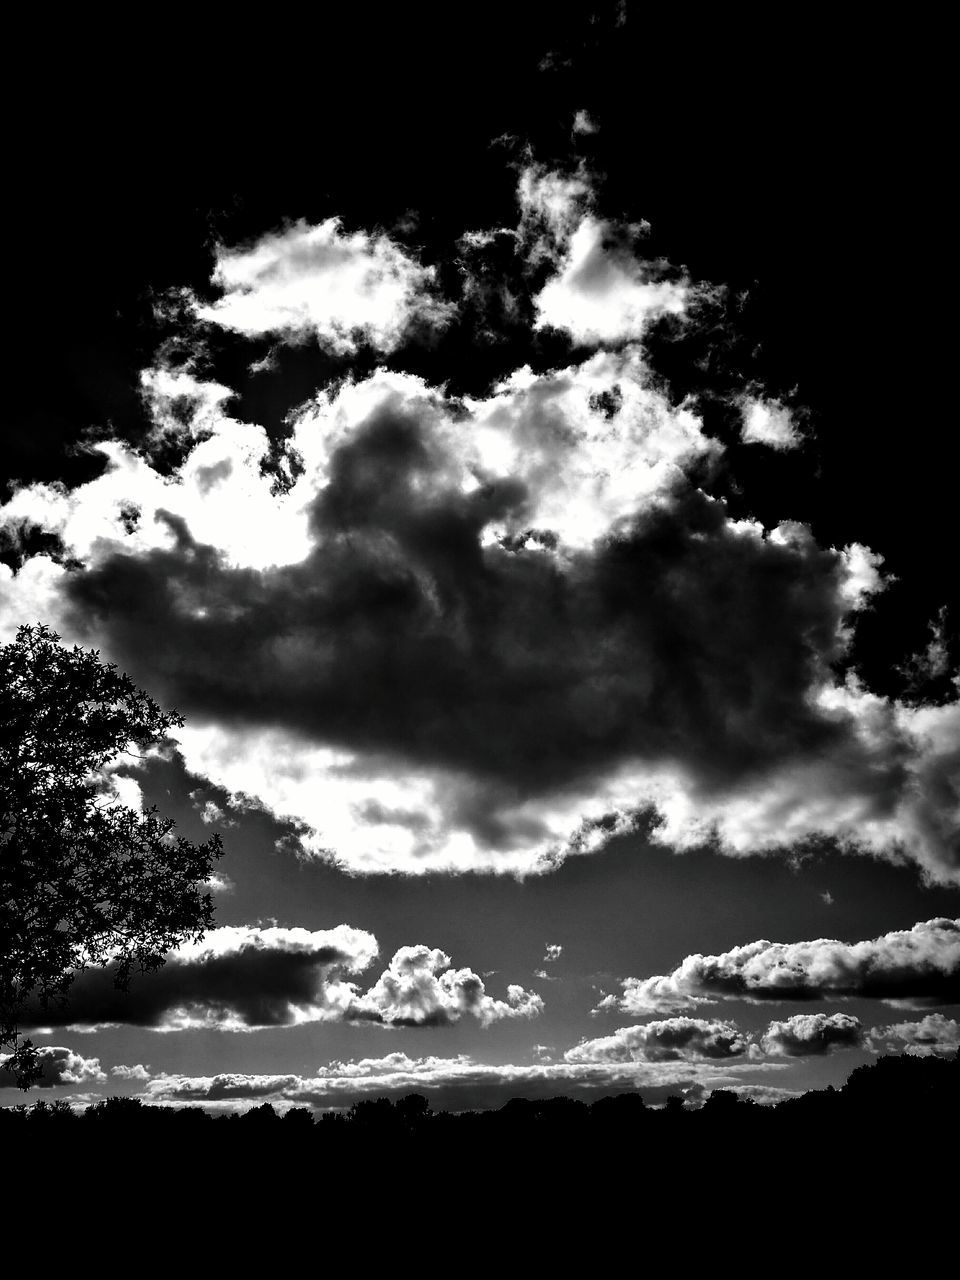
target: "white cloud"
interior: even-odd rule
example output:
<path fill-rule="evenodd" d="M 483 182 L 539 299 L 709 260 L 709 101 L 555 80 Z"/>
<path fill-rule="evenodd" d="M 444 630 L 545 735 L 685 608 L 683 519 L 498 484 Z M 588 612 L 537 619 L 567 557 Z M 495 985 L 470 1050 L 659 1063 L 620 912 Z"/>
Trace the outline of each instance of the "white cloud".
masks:
<path fill-rule="evenodd" d="M 521 1064 L 481 1064 L 468 1056 L 411 1058 L 402 1052 L 353 1062 L 333 1062 L 320 1069 L 316 1076 L 222 1074 L 217 1076 L 159 1075 L 149 1082 L 143 1096 L 146 1101 L 177 1105 L 199 1103 L 210 1109 L 235 1110 L 254 1102 L 269 1101 L 279 1110 L 306 1105 L 318 1108 L 344 1107 L 365 1097 L 398 1097 L 413 1091 L 424 1093 L 436 1109 L 497 1108 L 513 1096 L 541 1099 L 570 1094 L 589 1102 L 601 1092 L 638 1092 L 655 1102 L 671 1091 L 736 1085 L 738 1070 L 777 1070 L 777 1064 L 753 1064 L 694 1062 L 577 1062 Z"/>
<path fill-rule="evenodd" d="M 148 453 L 168 443 L 201 442 L 207 433 L 218 430 L 225 417 L 227 402 L 234 398 L 234 392 L 222 384 L 203 380 L 188 368 L 174 369 L 160 364 L 143 370 L 140 379 L 142 397 L 152 419 L 152 429 L 146 445 Z"/>
<path fill-rule="evenodd" d="M 212 893 L 226 894 L 232 893 L 235 889 L 235 882 L 228 876 L 219 872 L 214 872 L 206 879 L 205 884 Z"/>
<path fill-rule="evenodd" d="M 960 920 L 938 918 L 851 945 L 835 939 L 819 939 L 807 942 L 777 943 L 761 940 L 715 955 L 689 954 L 672 973 L 643 979 L 629 978 L 622 983 L 623 995 L 606 997 L 599 1006 L 638 1016 L 730 1000 L 754 1002 L 867 997 L 906 1007 L 950 1003 L 960 998 Z"/>
<path fill-rule="evenodd" d="M 843 1013 L 830 1014 L 814 1013 L 795 1015 L 784 1020 L 771 1021 L 759 1044 L 764 1053 L 791 1057 L 810 1056 L 822 1056 L 835 1050 L 860 1047 L 863 1042 L 863 1032 L 859 1018 Z"/>
<path fill-rule="evenodd" d="M 148 1067 L 138 1063 L 134 1065 L 119 1064 L 111 1067 L 110 1071 L 111 1075 L 126 1080 L 145 1081 L 151 1079 L 151 1074 Z"/>
<path fill-rule="evenodd" d="M 534 299 L 538 329 L 548 326 L 566 331 L 580 345 L 637 343 L 643 336 L 651 321 L 665 314 L 684 315 L 692 293 L 690 282 L 667 270 L 667 263 L 645 261 L 635 252 L 638 239 L 649 230 L 647 223 L 624 225 L 602 220 L 591 211 L 594 201 L 591 181 L 584 171 L 563 174 L 532 165 L 524 169 L 517 187 L 522 219 L 518 235 L 531 262 L 549 261 L 555 270 Z M 584 126 L 590 124 L 585 112 L 575 118 Z M 594 131 L 583 126 L 581 132 Z"/>
<path fill-rule="evenodd" d="M 559 959 L 563 950 L 562 944 L 550 944 L 546 944 L 545 953 L 543 959 L 545 963 L 553 962 Z"/>
<path fill-rule="evenodd" d="M 641 1025 L 621 1028 L 610 1035 L 585 1041 L 564 1053 L 566 1062 L 654 1062 L 725 1059 L 742 1056 L 748 1052 L 749 1040 L 732 1022 L 675 1017 Z"/>
<path fill-rule="evenodd" d="M 588 214 L 571 234 L 556 275 L 548 281 L 536 297 L 537 327 L 548 326 L 564 330 L 577 342 L 586 345 L 635 341 L 641 337 L 653 319 L 665 314 L 682 315 L 687 307 L 690 286 L 686 283 L 657 277 L 658 273 L 652 265 L 640 262 L 629 247 L 611 244 L 611 238 L 618 229 Z"/>
<path fill-rule="evenodd" d="M 868 1045 L 875 1053 L 904 1053 L 923 1056 L 948 1056 L 960 1050 L 960 1022 L 938 1013 L 931 1013 L 918 1020 L 872 1027 L 868 1034 Z"/>
<path fill-rule="evenodd" d="M 720 446 L 703 433 L 700 420 L 685 407 L 674 408 L 649 383 L 639 352 L 632 349 L 617 353 L 600 352 L 582 364 L 536 376 L 526 367 L 517 370 L 486 399 L 466 397 L 461 405 L 449 406 L 438 391 L 414 376 L 380 370 L 369 378 L 339 387 L 331 397 L 321 396 L 299 415 L 292 440 L 307 469 L 289 499 L 305 507 L 329 483 L 338 450 L 359 439 L 372 418 L 391 412 L 414 415 L 429 451 L 429 466 L 417 476 L 425 497 L 449 489 L 467 494 L 506 480 L 524 488 L 523 502 L 492 514 L 480 537 L 485 545 L 532 528 L 551 531 L 565 551 L 586 549 L 631 517 L 663 500 L 691 466 L 720 452 Z M 616 385 L 618 391 L 615 413 L 605 414 L 597 399 Z"/>
<path fill-rule="evenodd" d="M 724 854 L 739 856 L 789 849 L 820 835 L 832 838 L 845 853 L 866 853 L 895 862 L 914 862 L 930 883 L 955 884 L 960 878 L 956 838 L 960 823 L 960 702 L 915 707 L 869 693 L 851 674 L 842 686 L 824 685 L 811 696 L 827 716 L 847 725 L 851 736 L 836 749 L 771 770 L 765 775 L 713 796 L 701 796 L 680 777 L 664 773 L 646 786 L 663 820 L 652 836 L 658 842 L 681 851 L 714 842 Z"/>
<path fill-rule="evenodd" d="M 592 187 L 585 173 L 565 174 L 530 164 L 523 170 L 518 183 L 517 196 L 521 211 L 521 235 L 533 243 L 532 257 L 547 256 L 557 259 L 558 250 L 576 230 L 592 201 Z"/>
<path fill-rule="evenodd" d="M 434 269 L 421 266 L 384 234 L 345 233 L 336 217 L 313 226 L 302 221 L 244 248 L 218 250 L 214 281 L 224 293 L 215 303 L 195 308 L 199 319 L 249 335 L 276 333 L 294 341 L 310 335 L 341 353 L 355 349 L 357 333 L 380 350 L 388 351 L 397 345 L 411 322 L 443 323 L 449 309 L 432 295 Z"/>
<path fill-rule="evenodd" d="M 419 945 L 400 947 L 377 982 L 364 995 L 354 995 L 343 1007 L 343 1017 L 350 1020 L 367 1020 L 393 1026 L 446 1026 L 457 1022 L 466 1014 L 476 1017 L 483 1027 L 504 1019 L 537 1017 L 543 1010 L 542 998 L 516 985 L 507 986 L 507 1001 L 495 999 L 486 994 L 483 979 L 469 969 L 452 969 L 450 957 L 438 949 Z"/>
<path fill-rule="evenodd" d="M 762 444 L 779 451 L 789 450 L 798 446 L 802 439 L 789 408 L 775 400 L 747 399 L 741 405 L 743 423 L 741 431 L 742 442 L 750 444 Z"/>

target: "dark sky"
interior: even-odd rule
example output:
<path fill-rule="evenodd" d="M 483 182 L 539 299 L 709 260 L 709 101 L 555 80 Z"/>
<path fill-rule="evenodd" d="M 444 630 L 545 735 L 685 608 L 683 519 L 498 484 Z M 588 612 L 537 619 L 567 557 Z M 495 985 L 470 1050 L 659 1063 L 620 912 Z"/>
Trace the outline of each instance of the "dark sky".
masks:
<path fill-rule="evenodd" d="M 215 934 L 116 1001 L 107 972 L 82 975 L 69 1008 L 44 1022 L 50 1082 L 68 1097 L 128 1091 L 171 1103 L 340 1105 L 365 1091 L 419 1088 L 446 1105 L 488 1105 L 519 1091 L 704 1090 L 722 1083 L 798 1090 L 838 1081 L 882 1047 L 944 1053 L 958 1042 L 960 730 L 952 485 L 943 384 L 948 248 L 941 112 L 934 87 L 906 95 L 892 69 L 916 56 L 909 34 L 797 33 L 757 52 L 735 31 L 695 49 L 666 35 L 650 8 L 627 3 L 559 19 L 544 7 L 448 23 L 429 58 L 421 19 L 379 24 L 373 46 L 345 22 L 322 32 L 323 90 L 291 63 L 281 94 L 227 53 L 205 74 L 153 54 L 130 66 L 54 59 L 45 73 L 53 110 L 25 118 L 11 148 L 7 281 L 11 316 L 0 516 L 0 640 L 38 620 L 116 662 L 188 723 L 167 755 L 117 783 L 120 802 L 156 802 L 190 838 L 224 834 Z"/>

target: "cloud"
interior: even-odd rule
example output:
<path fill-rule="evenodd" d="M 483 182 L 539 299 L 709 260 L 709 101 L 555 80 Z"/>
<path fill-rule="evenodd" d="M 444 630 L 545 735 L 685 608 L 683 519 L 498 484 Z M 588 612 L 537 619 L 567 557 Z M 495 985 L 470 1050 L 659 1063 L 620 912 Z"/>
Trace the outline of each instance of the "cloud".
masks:
<path fill-rule="evenodd" d="M 771 1021 L 759 1044 L 764 1053 L 792 1057 L 825 1055 L 837 1049 L 858 1048 L 863 1044 L 863 1031 L 859 1019 L 851 1015 L 839 1013 L 829 1015 L 816 1013 L 796 1015 L 781 1021 Z"/>
<path fill-rule="evenodd" d="M 563 948 L 561 944 L 546 944 L 545 953 L 543 959 L 544 963 L 554 962 L 560 958 Z"/>
<path fill-rule="evenodd" d="M 927 686 L 950 678 L 955 687 L 960 687 L 960 677 L 953 673 L 951 666 L 947 627 L 947 611 L 944 607 L 939 610 L 937 617 L 927 624 L 932 636 L 923 650 L 913 655 L 902 665 L 897 668 L 898 672 L 908 680 L 908 694 L 915 696 Z"/>
<path fill-rule="evenodd" d="M 23 1021 L 88 1029 L 109 1025 L 134 1025 L 159 1030 L 178 1030 L 198 1027 L 237 1030 L 337 1019 L 345 997 L 342 974 L 360 972 L 372 963 L 378 951 L 375 937 L 364 931 L 341 925 L 333 929 L 313 932 L 298 928 L 226 926 L 210 930 L 199 943 L 186 943 L 168 954 L 165 964 L 157 972 L 134 977 L 127 992 L 116 989 L 111 967 L 91 967 L 75 977 L 66 1005 L 28 1011 Z"/>
<path fill-rule="evenodd" d="M 160 971 L 135 978 L 127 992 L 116 989 L 110 967 L 86 969 L 74 979 L 67 1004 L 27 1010 L 24 1025 L 60 1025 L 84 1032 L 111 1025 L 134 1025 L 165 1032 L 204 1028 L 226 1031 L 245 1031 L 329 1021 L 377 1023 L 386 1026 L 448 1026 L 469 1014 L 485 1026 L 504 1019 L 537 1017 L 544 1005 L 539 995 L 509 984 L 505 1001 L 487 995 L 483 981 L 468 968 L 454 969 L 445 953 L 424 946 L 400 947 L 377 982 L 363 993 L 346 975 L 367 970 L 377 956 L 377 940 L 369 933 L 342 925 L 325 931 L 275 927 L 227 926 L 209 931 L 200 943 L 187 943 L 170 953 Z"/>
<path fill-rule="evenodd" d="M 467 1014 L 477 1017 L 483 1027 L 504 1019 L 537 1017 L 543 1009 L 542 998 L 516 985 L 508 986 L 507 1001 L 497 1000 L 486 994 L 483 980 L 469 969 L 452 969 L 450 957 L 441 951 L 421 945 L 400 947 L 377 982 L 366 993 L 351 1000 L 343 1007 L 343 1017 L 348 1020 L 370 1021 L 393 1026 L 449 1026 Z"/>
<path fill-rule="evenodd" d="M 312 226 L 302 221 L 242 248 L 219 248 L 213 280 L 223 293 L 213 304 L 195 307 L 200 320 L 247 335 L 277 334 L 291 342 L 311 336 L 340 353 L 354 351 L 359 337 L 383 352 L 395 348 L 412 322 L 443 323 L 450 309 L 433 295 L 434 269 L 421 266 L 384 234 L 345 233 L 337 217 Z"/>
<path fill-rule="evenodd" d="M 768 400 L 746 399 L 742 405 L 743 423 L 741 433 L 742 442 L 750 444 L 763 444 L 773 449 L 782 451 L 797 447 L 802 440 L 790 410 L 777 401 Z"/>
<path fill-rule="evenodd" d="M 688 405 L 673 406 L 651 381 L 618 291 L 639 287 L 633 240 L 600 233 L 588 178 L 529 169 L 521 176 L 519 245 L 561 287 L 579 236 L 590 236 L 598 266 L 583 288 L 630 339 L 572 366 L 539 373 L 520 367 L 485 397 L 456 399 L 417 376 L 383 370 L 330 387 L 291 412 L 289 445 L 303 461 L 295 482 L 278 494 L 260 465 L 271 443 L 264 428 L 229 418 L 230 390 L 182 372 L 146 371 L 143 391 L 160 433 L 183 431 L 186 455 L 170 475 L 119 441 L 99 443 L 105 473 L 71 491 L 53 484 L 19 488 L 0 511 L 0 526 L 55 534 L 81 569 L 34 554 L 17 573 L 0 565 L 1 626 L 47 620 L 71 642 L 93 644 L 189 721 L 178 740 L 187 769 L 299 826 L 302 850 L 354 873 L 465 871 L 536 874 L 632 830 L 678 850 L 708 844 L 731 856 L 786 850 L 827 838 L 844 850 L 915 863 L 928 881 L 960 883 L 960 702 L 912 705 L 878 696 L 836 670 L 848 660 L 857 617 L 883 585 L 879 557 L 863 546 L 820 547 L 806 526 L 738 520 L 703 488 L 723 451 Z M 224 251 L 223 302 L 314 289 L 331 263 L 393 260 L 381 237 L 350 237 L 328 222 L 321 237 L 301 223 L 234 254 Z"/>
<path fill-rule="evenodd" d="M 739 1099 L 763 1105 L 775 1105 L 779 1103 L 802 1095 L 805 1090 L 797 1090 L 764 1084 L 733 1084 L 723 1086 L 722 1092 L 735 1094 Z M 711 1094 L 719 1090 L 710 1090 Z"/>
<path fill-rule="evenodd" d="M 564 1053 L 566 1062 L 659 1062 L 706 1059 L 723 1059 L 739 1057 L 747 1052 L 750 1040 L 731 1022 L 675 1017 L 638 1026 L 620 1028 L 611 1035 L 586 1041 Z"/>
<path fill-rule="evenodd" d="M 522 214 L 520 237 L 532 262 L 549 261 L 554 270 L 534 299 L 536 328 L 552 327 L 564 331 L 580 345 L 623 344 L 639 340 L 653 319 L 665 314 L 683 315 L 690 295 L 690 284 L 664 262 L 645 261 L 637 252 L 638 241 L 650 229 L 644 224 L 619 224 L 598 218 L 592 213 L 593 187 L 586 173 L 560 174 L 532 165 L 523 171 L 517 191 Z M 577 120 L 587 125 L 586 113 L 578 113 Z"/>
<path fill-rule="evenodd" d="M 62 1046 L 43 1046 L 38 1048 L 41 1076 L 33 1087 L 48 1088 L 63 1085 L 79 1084 L 88 1081 L 104 1081 L 108 1078 L 101 1069 L 99 1057 L 86 1058 L 70 1049 Z M 16 1074 L 5 1067 L 10 1055 L 0 1055 L 0 1088 L 11 1088 L 17 1085 Z"/>
<path fill-rule="evenodd" d="M 903 1053 L 928 1056 L 929 1055 L 946 1056 L 960 1051 L 960 1022 L 946 1017 L 940 1013 L 932 1013 L 916 1021 L 872 1027 L 867 1036 L 868 1047 L 878 1053 Z"/>
<path fill-rule="evenodd" d="M 639 1016 L 731 999 L 751 1002 L 832 999 L 847 997 L 873 998 L 906 1008 L 960 1001 L 960 920 L 938 918 L 850 945 L 834 938 L 792 943 L 753 942 L 717 955 L 689 954 L 671 974 L 624 980 L 622 997 L 607 996 L 599 1006 Z"/>
<path fill-rule="evenodd" d="M 231 893 L 235 890 L 235 883 L 231 878 L 220 872 L 212 872 L 205 882 L 207 887 L 211 892 L 223 895 Z"/>
<path fill-rule="evenodd" d="M 626 1062 L 503 1064 L 480 1063 L 468 1056 L 412 1058 L 400 1052 L 381 1057 L 352 1062 L 330 1062 L 314 1076 L 221 1074 L 217 1076 L 158 1075 L 147 1084 L 143 1100 L 171 1105 L 201 1104 L 211 1109 L 238 1110 L 246 1104 L 268 1100 L 280 1110 L 305 1105 L 320 1109 L 341 1108 L 368 1097 L 397 1098 L 414 1091 L 425 1094 L 436 1111 L 498 1108 L 512 1098 L 545 1099 L 562 1095 L 578 1097 L 587 1102 L 610 1093 L 638 1092 L 650 1103 L 662 1102 L 669 1093 L 736 1084 L 740 1064 L 697 1062 Z M 769 1071 L 777 1068 L 763 1063 Z"/>
<path fill-rule="evenodd" d="M 119 1064 L 110 1068 L 110 1074 L 119 1078 L 127 1080 L 145 1081 L 151 1078 L 151 1074 L 148 1067 L 141 1064 L 131 1065 Z"/>
<path fill-rule="evenodd" d="M 589 135 L 598 132 L 598 125 L 593 121 L 588 112 L 584 110 L 578 110 L 575 114 L 572 131 L 575 134 Z"/>
<path fill-rule="evenodd" d="M 664 314 L 680 315 L 686 310 L 688 291 L 686 283 L 662 277 L 662 265 L 638 261 L 630 242 L 621 229 L 587 215 L 571 235 L 557 275 L 548 281 L 535 298 L 538 329 L 548 326 L 566 331 L 580 345 L 618 344 L 640 338 L 653 320 Z"/>

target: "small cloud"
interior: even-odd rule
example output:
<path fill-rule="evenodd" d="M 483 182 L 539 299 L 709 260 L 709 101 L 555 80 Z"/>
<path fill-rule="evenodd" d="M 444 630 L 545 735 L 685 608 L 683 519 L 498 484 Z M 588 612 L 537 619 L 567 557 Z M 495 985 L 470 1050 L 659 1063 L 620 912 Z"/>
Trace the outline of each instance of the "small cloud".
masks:
<path fill-rule="evenodd" d="M 863 1032 L 859 1018 L 841 1012 L 830 1015 L 815 1013 L 795 1015 L 782 1021 L 772 1021 L 761 1041 L 761 1050 L 766 1054 L 791 1057 L 823 1056 L 839 1049 L 858 1048 L 863 1044 Z"/>
<path fill-rule="evenodd" d="M 200 789 L 188 793 L 194 809 L 198 810 L 201 821 L 207 825 L 218 824 L 224 826 L 236 826 L 236 820 L 230 817 L 226 809 L 212 799 L 204 799 Z"/>
<path fill-rule="evenodd" d="M 611 1035 L 584 1041 L 564 1054 L 567 1063 L 585 1062 L 601 1063 L 650 1062 L 730 1058 L 744 1056 L 750 1047 L 749 1040 L 732 1022 L 675 1017 L 636 1026 L 620 1028 Z"/>
<path fill-rule="evenodd" d="M 119 1064 L 109 1069 L 110 1073 L 117 1078 L 128 1080 L 145 1081 L 151 1078 L 149 1067 L 139 1063 L 134 1065 Z"/>
<path fill-rule="evenodd" d="M 578 110 L 575 115 L 572 130 L 575 135 L 590 135 L 598 132 L 598 126 L 591 118 L 585 110 Z"/>
<path fill-rule="evenodd" d="M 914 654 L 904 663 L 895 669 L 908 680 L 906 694 L 917 695 L 928 685 L 949 675 L 951 667 L 946 625 L 947 611 L 944 607 L 939 610 L 937 617 L 927 624 L 931 639 L 923 650 Z"/>
<path fill-rule="evenodd" d="M 829 890 L 824 890 L 819 895 L 824 904 L 828 906 L 833 906 L 835 899 Z"/>
<path fill-rule="evenodd" d="M 801 443 L 801 436 L 796 426 L 790 409 L 775 400 L 764 400 L 748 399 L 741 404 L 742 418 L 741 440 L 747 444 L 762 444 L 779 451 L 793 449 Z"/>
<path fill-rule="evenodd" d="M 543 958 L 544 963 L 554 962 L 560 958 L 563 948 L 561 944 L 546 944 L 545 954 Z"/>
<path fill-rule="evenodd" d="M 228 876 L 220 872 L 214 871 L 207 879 L 205 883 L 208 888 L 211 892 L 222 894 L 227 894 L 233 892 L 236 886 L 234 881 Z"/>

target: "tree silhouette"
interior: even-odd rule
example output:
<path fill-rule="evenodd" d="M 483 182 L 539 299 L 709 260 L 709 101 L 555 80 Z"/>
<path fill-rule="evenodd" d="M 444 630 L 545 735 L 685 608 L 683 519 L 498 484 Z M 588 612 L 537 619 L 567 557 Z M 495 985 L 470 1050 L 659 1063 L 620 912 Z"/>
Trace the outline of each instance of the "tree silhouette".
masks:
<path fill-rule="evenodd" d="M 153 809 L 142 813 L 120 803 L 105 771 L 125 753 L 159 745 L 169 728 L 184 723 L 178 715 L 166 713 L 114 666 L 101 663 L 98 652 L 60 646 L 58 635 L 43 625 L 20 627 L 14 642 L 0 648 L 0 1045 L 14 1046 L 6 1065 L 24 1088 L 40 1076 L 38 1052 L 17 1033 L 25 1009 L 63 1000 L 75 973 L 89 964 L 114 964 L 117 985 L 126 988 L 132 972 L 158 968 L 170 948 L 189 939 L 199 939 L 212 919 L 212 899 L 203 886 L 222 851 L 219 836 L 197 845 L 172 833 L 174 823 Z"/>

